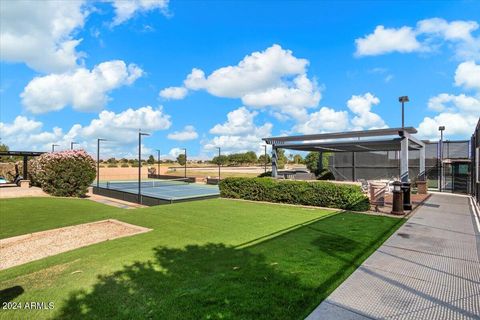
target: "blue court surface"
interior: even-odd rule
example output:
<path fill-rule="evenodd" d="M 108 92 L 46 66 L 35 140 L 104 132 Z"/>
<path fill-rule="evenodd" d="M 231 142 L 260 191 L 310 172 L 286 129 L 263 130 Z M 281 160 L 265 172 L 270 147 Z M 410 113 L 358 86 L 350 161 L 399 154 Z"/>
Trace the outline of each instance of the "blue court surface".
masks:
<path fill-rule="evenodd" d="M 220 192 L 218 186 L 214 185 L 208 185 L 186 182 L 182 180 L 147 180 L 141 182 L 141 192 L 142 196 L 172 201 L 179 200 L 185 200 L 199 198 L 219 196 Z M 118 191 L 138 195 L 138 181 L 113 181 L 111 182 L 100 182 L 99 187 L 104 189 Z"/>

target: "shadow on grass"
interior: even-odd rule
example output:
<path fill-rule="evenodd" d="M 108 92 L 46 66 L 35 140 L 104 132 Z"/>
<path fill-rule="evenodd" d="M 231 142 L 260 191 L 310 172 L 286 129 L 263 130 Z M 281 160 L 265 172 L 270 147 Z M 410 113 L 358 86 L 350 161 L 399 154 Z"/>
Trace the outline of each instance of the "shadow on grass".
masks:
<path fill-rule="evenodd" d="M 274 266 L 267 263 L 262 255 L 254 254 L 220 244 L 209 244 L 202 246 L 191 245 L 183 249 L 155 248 L 156 262 L 138 262 L 111 275 L 100 277 L 92 292 L 76 292 L 71 295 L 58 318 L 63 319 L 219 319 L 231 318 L 254 319 L 264 318 L 277 319 L 294 317 L 294 315 L 287 316 L 289 305 L 293 307 L 300 302 L 308 288 L 300 286 L 297 276 L 283 275 L 275 270 Z"/>
<path fill-rule="evenodd" d="M 109 275 L 100 276 L 92 290 L 71 292 L 56 319 L 245 319 L 302 319 L 354 270 L 380 243 L 386 235 L 396 229 L 396 223 L 387 223 L 365 241 L 351 240 L 355 233 L 344 236 L 339 222 L 344 222 L 343 228 L 352 228 L 359 220 L 352 215 L 343 214 L 341 219 L 337 215 L 294 230 L 250 247 L 240 249 L 222 244 L 190 245 L 182 249 L 159 247 L 154 249 L 154 259 L 147 262 L 137 262 Z M 365 235 L 368 230 L 359 227 L 359 234 Z"/>
<path fill-rule="evenodd" d="M 0 290 L 0 304 L 2 304 L 11 301 L 19 296 L 24 293 L 24 291 L 23 287 L 19 286 L 15 286 Z"/>

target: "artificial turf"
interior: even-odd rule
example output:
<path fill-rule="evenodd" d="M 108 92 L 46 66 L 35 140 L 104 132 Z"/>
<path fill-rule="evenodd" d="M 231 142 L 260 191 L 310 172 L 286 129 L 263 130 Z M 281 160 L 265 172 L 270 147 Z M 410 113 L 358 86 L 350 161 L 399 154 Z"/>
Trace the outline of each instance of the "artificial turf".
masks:
<path fill-rule="evenodd" d="M 340 213 L 289 206 L 217 199 L 130 210 L 114 208 L 86 200 L 46 198 L 26 198 L 0 201 L 0 238 L 108 218 L 112 218 L 154 229 L 147 233 L 97 244 L 0 271 L 0 300 L 15 302 L 54 302 L 54 308 L 47 310 L 0 310 L 0 319 L 46 318 L 61 319 L 303 319 L 391 234 L 403 223 L 402 219 L 351 213 Z"/>

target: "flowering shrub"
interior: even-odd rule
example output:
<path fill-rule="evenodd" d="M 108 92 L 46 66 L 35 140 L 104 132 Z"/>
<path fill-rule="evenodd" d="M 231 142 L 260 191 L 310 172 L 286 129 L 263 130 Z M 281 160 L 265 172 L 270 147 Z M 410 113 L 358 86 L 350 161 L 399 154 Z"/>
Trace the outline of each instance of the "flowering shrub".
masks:
<path fill-rule="evenodd" d="M 83 150 L 71 150 L 59 152 L 46 153 L 30 161 L 30 176 L 33 184 L 40 186 L 46 193 L 57 196 L 77 197 L 85 195 L 89 186 L 94 180 L 96 176 L 95 160 Z"/>

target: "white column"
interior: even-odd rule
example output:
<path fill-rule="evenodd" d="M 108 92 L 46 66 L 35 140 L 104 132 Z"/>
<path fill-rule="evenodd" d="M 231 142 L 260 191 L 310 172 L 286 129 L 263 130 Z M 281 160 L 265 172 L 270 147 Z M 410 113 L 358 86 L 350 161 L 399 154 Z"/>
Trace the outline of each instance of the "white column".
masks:
<path fill-rule="evenodd" d="M 419 167 L 420 165 L 419 176 L 419 180 L 422 181 L 426 181 L 425 162 L 425 146 L 422 146 L 420 150 L 420 155 L 419 160 L 420 162 Z"/>
<path fill-rule="evenodd" d="M 400 176 L 401 182 L 408 182 L 409 178 L 408 165 L 409 156 L 408 155 L 408 149 L 409 141 L 407 137 L 403 137 L 401 141 L 400 162 Z"/>
<path fill-rule="evenodd" d="M 272 146 L 272 154 L 271 158 L 272 162 L 272 177 L 276 178 L 277 176 L 277 153 L 276 148 L 273 144 Z"/>

